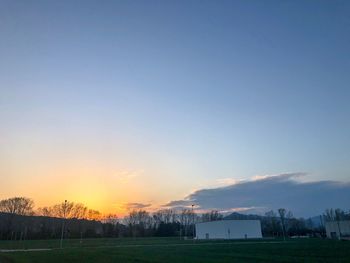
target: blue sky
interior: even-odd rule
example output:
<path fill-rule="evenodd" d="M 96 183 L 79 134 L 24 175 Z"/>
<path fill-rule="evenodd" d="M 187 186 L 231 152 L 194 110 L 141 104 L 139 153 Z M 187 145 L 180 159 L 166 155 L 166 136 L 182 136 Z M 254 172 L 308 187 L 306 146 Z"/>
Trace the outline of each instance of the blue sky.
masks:
<path fill-rule="evenodd" d="M 309 174 L 303 180 L 325 180 L 348 181 L 350 169 L 350 103 L 349 75 L 350 63 L 350 5 L 347 1 L 60 1 L 0 1 L 0 71 L 1 171 L 3 197 L 17 194 L 34 195 L 41 200 L 60 200 L 62 193 L 37 195 L 36 186 L 30 191 L 17 183 L 42 185 L 65 181 L 66 177 L 75 184 L 87 179 L 86 188 L 96 184 L 100 188 L 95 194 L 99 202 L 88 201 L 97 206 L 100 202 L 162 202 L 179 199 L 202 187 L 207 187 L 224 178 L 245 179 L 258 175 L 270 175 L 288 172 L 301 172 Z M 136 174 L 125 188 L 135 188 L 138 195 L 121 194 L 117 196 L 112 191 L 123 192 L 111 177 L 119 171 L 123 174 Z M 74 195 L 73 188 L 64 194 L 84 201 L 89 191 Z"/>

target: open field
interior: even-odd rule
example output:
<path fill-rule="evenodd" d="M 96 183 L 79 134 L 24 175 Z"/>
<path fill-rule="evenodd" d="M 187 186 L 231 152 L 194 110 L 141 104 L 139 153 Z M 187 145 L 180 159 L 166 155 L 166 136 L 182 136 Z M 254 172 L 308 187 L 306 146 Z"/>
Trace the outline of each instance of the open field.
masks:
<path fill-rule="evenodd" d="M 59 240 L 41 240 L 20 242 L 0 241 L 0 249 L 29 249 L 48 248 L 52 250 L 38 251 L 18 251 L 14 252 L 0 253 L 0 262 L 88 262 L 201 262 L 350 262 L 350 242 L 344 242 L 316 239 L 295 239 L 284 242 L 281 240 L 269 240 L 203 241 L 181 240 L 174 238 L 140 238 L 134 239 L 130 238 L 118 239 L 90 239 L 84 240 L 82 244 L 77 240 L 65 240 L 64 249 L 56 249 L 59 245 Z"/>

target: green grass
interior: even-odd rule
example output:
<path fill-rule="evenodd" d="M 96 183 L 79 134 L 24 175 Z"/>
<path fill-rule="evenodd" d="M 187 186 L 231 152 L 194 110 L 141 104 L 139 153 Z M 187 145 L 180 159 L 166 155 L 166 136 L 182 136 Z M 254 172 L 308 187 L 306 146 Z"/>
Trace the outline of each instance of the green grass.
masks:
<path fill-rule="evenodd" d="M 315 239 L 301 239 L 289 240 L 285 242 L 279 242 L 282 240 L 264 240 L 258 241 L 254 240 L 232 241 L 181 241 L 176 238 L 140 238 L 136 239 L 128 238 L 123 239 L 89 239 L 80 244 L 79 240 L 66 240 L 64 249 L 54 249 L 49 251 L 0 253 L 0 262 L 39 262 L 63 262 L 67 263 L 74 262 L 180 262 L 350 262 L 350 242 Z M 40 240 L 36 241 L 28 241 L 21 245 L 27 248 L 44 248 L 57 247 L 59 244 L 59 240 Z M 8 241 L 0 241 L 0 249 L 14 247 L 15 244 Z"/>

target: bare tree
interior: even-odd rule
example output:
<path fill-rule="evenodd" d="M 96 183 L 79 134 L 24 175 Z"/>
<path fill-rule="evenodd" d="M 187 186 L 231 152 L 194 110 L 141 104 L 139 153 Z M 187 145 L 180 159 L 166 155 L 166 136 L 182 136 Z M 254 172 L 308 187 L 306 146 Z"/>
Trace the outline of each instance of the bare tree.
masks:
<path fill-rule="evenodd" d="M 90 209 L 87 211 L 87 215 L 86 219 L 98 221 L 102 219 L 102 214 L 97 210 Z"/>
<path fill-rule="evenodd" d="M 109 213 L 111 214 L 104 215 L 102 219 L 103 226 L 103 230 L 104 234 L 105 235 L 109 237 L 118 237 L 120 233 L 121 224 L 118 222 L 120 221 L 117 215 L 118 214 L 113 214 Z"/>
<path fill-rule="evenodd" d="M 285 222 L 284 220 L 285 228 L 286 233 L 288 233 L 289 229 L 291 226 L 291 224 L 293 220 L 292 220 L 294 217 L 292 212 L 290 211 L 288 211 L 285 216 Z"/>
<path fill-rule="evenodd" d="M 268 234 L 269 233 L 273 236 L 280 231 L 280 226 L 277 217 L 276 213 L 272 210 L 265 213 L 265 217 L 267 218 L 266 230 Z"/>
<path fill-rule="evenodd" d="M 31 198 L 21 197 L 14 197 L 9 199 L 1 200 L 0 203 L 0 211 L 12 214 L 23 215 L 33 215 L 34 213 L 33 211 L 34 203 Z"/>
<path fill-rule="evenodd" d="M 176 214 L 174 210 L 168 209 L 161 209 L 163 210 L 159 210 L 153 214 L 153 218 L 155 222 L 156 225 L 158 225 L 161 223 L 166 223 L 164 224 L 172 223 L 176 221 Z"/>
<path fill-rule="evenodd" d="M 68 219 L 72 218 L 81 219 L 85 219 L 89 217 L 89 212 L 88 208 L 82 204 L 81 203 L 67 202 L 62 202 L 62 203 L 54 205 L 50 207 L 45 207 L 39 208 L 36 212 L 38 215 L 45 216 L 62 218 L 66 218 Z M 91 215 L 92 213 L 93 212 L 90 212 Z"/>
<path fill-rule="evenodd" d="M 134 210 L 129 213 L 129 215 L 124 219 L 129 228 L 132 236 L 136 236 L 138 235 L 143 236 L 146 234 L 146 230 L 151 227 L 152 223 L 152 218 L 147 211 L 143 210 Z"/>
<path fill-rule="evenodd" d="M 326 221 L 337 221 L 346 220 L 350 219 L 350 212 L 348 213 L 347 213 L 343 210 L 339 208 L 335 209 L 331 209 L 333 208 L 329 209 L 326 209 L 323 215 L 323 219 Z"/>
<path fill-rule="evenodd" d="M 326 209 L 324 214 L 323 215 L 324 220 L 327 221 L 335 221 L 336 219 L 335 211 L 331 208 L 332 209 Z"/>
<path fill-rule="evenodd" d="M 190 233 L 189 230 L 193 222 L 194 216 L 195 216 L 193 211 L 190 209 L 183 209 L 179 217 L 180 217 L 180 223 L 183 227 L 185 236 L 186 236 Z"/>
<path fill-rule="evenodd" d="M 34 203 L 31 199 L 24 197 L 14 197 L 6 199 L 0 201 L 0 212 L 8 213 L 7 219 L 3 221 L 4 225 L 4 230 L 5 234 L 12 239 L 17 239 L 17 234 L 19 234 L 21 240 L 23 237 L 26 232 L 26 227 L 23 223 L 23 217 L 19 217 L 16 215 L 23 216 L 27 216 L 35 214 L 33 211 Z M 14 220 L 17 216 L 17 222 Z"/>
<path fill-rule="evenodd" d="M 280 208 L 279 207 L 278 212 L 280 216 L 282 227 L 283 237 L 285 241 L 286 236 L 285 238 L 285 221 L 286 209 L 282 208 Z"/>
<path fill-rule="evenodd" d="M 51 217 L 55 216 L 53 214 L 52 208 L 50 207 L 41 207 L 37 209 L 35 213 L 35 214 L 39 216 Z"/>
<path fill-rule="evenodd" d="M 119 223 L 119 219 L 117 215 L 115 214 L 106 214 L 108 215 L 104 215 L 102 218 L 102 222 L 105 223 L 106 223 L 110 224 L 115 225 Z"/>
<path fill-rule="evenodd" d="M 71 202 L 66 201 L 59 204 L 57 204 L 51 207 L 52 211 L 54 217 L 63 218 L 71 218 L 71 214 L 73 210 L 74 204 L 75 203 Z"/>
<path fill-rule="evenodd" d="M 81 219 L 85 219 L 87 214 L 88 208 L 82 204 L 81 203 L 77 203 L 76 205 L 75 203 L 71 211 L 70 216 L 72 218 Z"/>
<path fill-rule="evenodd" d="M 221 214 L 216 210 L 212 210 L 212 211 L 205 213 L 201 215 L 201 221 L 204 222 L 214 221 L 221 220 L 223 219 L 223 215 Z"/>

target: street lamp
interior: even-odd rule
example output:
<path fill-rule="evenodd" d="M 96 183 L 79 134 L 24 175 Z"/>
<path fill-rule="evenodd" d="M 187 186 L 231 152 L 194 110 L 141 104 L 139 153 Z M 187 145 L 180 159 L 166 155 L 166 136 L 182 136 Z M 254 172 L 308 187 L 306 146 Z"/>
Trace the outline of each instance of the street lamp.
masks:
<path fill-rule="evenodd" d="M 63 210 L 64 208 L 63 212 L 62 227 L 61 234 L 60 247 L 62 250 L 63 243 L 64 231 L 64 227 L 66 215 L 66 208 L 67 200 L 65 200 Z"/>
<path fill-rule="evenodd" d="M 195 222 L 194 208 L 194 204 L 192 204 L 192 209 L 193 223 L 193 241 L 195 238 L 195 225 L 194 220 Z"/>

